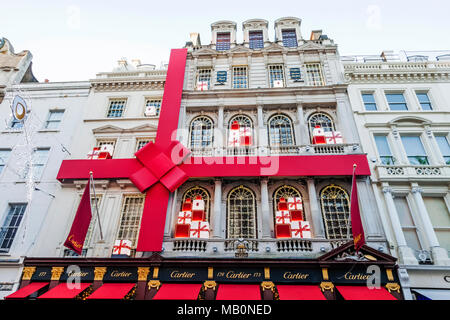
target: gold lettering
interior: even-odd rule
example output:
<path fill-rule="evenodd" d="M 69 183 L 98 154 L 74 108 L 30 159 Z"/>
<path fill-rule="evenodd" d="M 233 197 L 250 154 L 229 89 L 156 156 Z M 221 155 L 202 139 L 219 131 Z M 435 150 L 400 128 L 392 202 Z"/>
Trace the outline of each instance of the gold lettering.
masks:
<path fill-rule="evenodd" d="M 291 280 L 295 279 L 296 280 L 304 280 L 308 278 L 309 276 L 309 274 L 297 273 L 286 272 L 283 274 L 283 278 L 286 279 Z"/>
<path fill-rule="evenodd" d="M 84 245 L 77 242 L 78 241 L 73 240 L 74 236 L 72 235 L 71 234 L 68 238 L 68 241 L 72 243 L 74 246 L 74 247 L 78 248 L 82 248 L 83 246 Z"/>
<path fill-rule="evenodd" d="M 195 275 L 195 273 L 183 272 L 177 271 L 179 270 L 175 270 L 171 272 L 170 277 L 173 278 L 186 278 L 190 279 L 194 277 Z"/>
<path fill-rule="evenodd" d="M 111 276 L 114 277 L 128 277 L 133 273 L 127 272 L 123 272 L 125 271 L 120 272 L 115 270 L 111 272 Z"/>
<path fill-rule="evenodd" d="M 247 273 L 241 272 L 236 273 L 233 271 L 228 271 L 226 274 L 226 278 L 233 279 L 248 279 L 251 275 L 251 273 Z"/>
<path fill-rule="evenodd" d="M 84 277 L 88 275 L 88 272 L 78 272 L 72 271 L 74 272 L 69 273 L 68 276 L 77 277 Z"/>
<path fill-rule="evenodd" d="M 40 277 L 44 277 L 47 273 L 48 272 L 40 272 L 38 276 Z"/>
<path fill-rule="evenodd" d="M 345 272 L 344 278 L 347 280 L 366 280 L 370 277 L 369 275 L 365 275 L 360 273 L 356 274 L 352 274 L 351 272 L 347 272 L 346 274 Z"/>

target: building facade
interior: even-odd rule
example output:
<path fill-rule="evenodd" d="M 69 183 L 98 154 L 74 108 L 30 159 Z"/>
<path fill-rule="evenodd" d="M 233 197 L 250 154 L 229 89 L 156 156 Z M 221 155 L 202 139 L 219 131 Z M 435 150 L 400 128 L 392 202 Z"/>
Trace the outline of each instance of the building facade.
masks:
<path fill-rule="evenodd" d="M 450 52 L 401 52 L 396 54 L 385 51 L 379 56 L 342 57 L 346 76 L 349 83 L 348 92 L 364 150 L 368 155 L 372 173 L 371 183 L 382 218 L 392 255 L 399 259 L 402 286 L 408 294 L 420 299 L 425 297 L 450 299 L 450 261 L 448 255 L 450 248 L 450 224 L 449 161 L 450 99 L 449 92 Z"/>
<path fill-rule="evenodd" d="M 395 258 L 391 257 L 370 177 L 369 168 L 347 93 L 347 83 L 336 44 L 319 30 L 312 32 L 309 40 L 302 38 L 300 18 L 286 17 L 274 21 L 275 38 L 272 42 L 268 36 L 268 21 L 260 19 L 246 20 L 242 25 L 244 43 L 236 43 L 237 24 L 229 20 L 211 24 L 211 44 L 202 45 L 199 34 L 192 34 L 184 49 L 173 50 L 167 71 L 121 61 L 118 69 L 110 73 L 101 73 L 94 79 L 80 126 L 74 139 L 72 159 L 64 161 L 58 173 L 61 188 L 51 206 L 36 246 L 26 260 L 17 297 L 38 282 L 43 284 L 25 297 L 62 298 L 55 294 L 75 272 L 82 283 L 78 291 L 72 291 L 72 298 L 105 297 L 101 292 L 121 283 L 124 289 L 116 298 L 165 299 L 190 292 L 185 298 L 194 299 L 252 298 L 269 300 L 292 298 L 304 289 L 307 298 L 328 299 L 356 299 L 360 295 L 390 299 L 402 299 Z M 139 168 L 152 171 L 170 156 L 161 152 L 148 164 L 140 155 L 152 148 L 154 138 L 156 146 L 163 148 L 161 141 L 178 140 L 191 151 L 191 158 L 173 164 L 187 176 L 175 188 L 159 189 L 167 172 L 160 175 L 161 183 L 141 188 L 141 177 L 131 171 Z M 94 176 L 96 195 L 91 201 L 98 204 L 98 215 L 94 213 L 81 256 L 77 256 L 63 247 L 91 170 Z M 353 165 L 357 163 L 356 173 L 362 219 L 367 243 L 357 254 L 353 248 L 349 219 Z M 201 199 L 200 221 L 207 225 L 207 235 L 195 237 L 195 233 L 181 233 L 180 215 L 191 201 Z M 292 197 L 301 208 L 295 207 L 296 221 L 302 229 L 299 237 L 293 237 L 294 224 L 284 223 L 289 235 L 283 233 L 277 215 Z M 162 223 L 161 250 L 147 250 L 140 243 L 154 235 L 143 231 Z M 85 159 L 92 148 L 110 145 L 112 160 Z M 129 241 L 130 256 L 119 258 L 114 253 L 116 241 Z M 380 289 L 370 290 L 367 285 L 373 270 L 377 270 Z M 331 135 L 331 142 L 318 144 L 316 127 Z M 164 210 L 159 213 L 158 200 L 151 198 L 152 188 L 160 190 Z M 156 114 L 145 117 L 148 106 Z"/>

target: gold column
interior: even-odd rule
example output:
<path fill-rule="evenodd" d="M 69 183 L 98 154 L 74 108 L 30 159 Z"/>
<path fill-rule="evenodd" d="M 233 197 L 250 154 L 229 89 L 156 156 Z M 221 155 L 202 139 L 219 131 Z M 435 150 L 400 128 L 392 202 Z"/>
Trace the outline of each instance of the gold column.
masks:
<path fill-rule="evenodd" d="M 31 280 L 31 279 L 33 275 L 36 270 L 36 267 L 24 267 L 23 270 L 22 280 L 28 281 L 26 280 Z"/>
<path fill-rule="evenodd" d="M 138 267 L 138 281 L 147 281 L 147 278 L 150 271 L 150 268 L 148 267 Z"/>
<path fill-rule="evenodd" d="M 64 267 L 52 267 L 51 274 L 51 281 L 59 281 L 60 277 L 64 270 Z"/>
<path fill-rule="evenodd" d="M 107 268 L 105 267 L 95 267 L 94 272 L 94 281 L 102 281 L 105 273 L 106 273 Z"/>

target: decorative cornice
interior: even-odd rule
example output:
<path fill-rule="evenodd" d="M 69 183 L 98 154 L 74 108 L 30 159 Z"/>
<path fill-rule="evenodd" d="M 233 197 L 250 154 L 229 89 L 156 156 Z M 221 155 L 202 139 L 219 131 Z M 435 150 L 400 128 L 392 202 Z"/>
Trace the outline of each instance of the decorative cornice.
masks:
<path fill-rule="evenodd" d="M 165 76 L 162 76 L 161 79 L 156 80 L 152 79 L 122 79 L 96 80 L 92 80 L 92 86 L 95 91 L 126 91 L 157 90 L 164 90 Z"/>

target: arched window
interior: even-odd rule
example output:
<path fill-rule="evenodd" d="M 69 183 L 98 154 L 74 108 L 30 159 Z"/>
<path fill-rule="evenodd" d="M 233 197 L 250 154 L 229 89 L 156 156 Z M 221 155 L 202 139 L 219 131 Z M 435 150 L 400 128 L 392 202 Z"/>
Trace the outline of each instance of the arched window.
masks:
<path fill-rule="evenodd" d="M 313 130 L 316 126 L 320 126 L 325 132 L 330 131 L 334 131 L 335 129 L 334 124 L 332 118 L 328 115 L 324 113 L 319 112 L 311 115 L 308 119 L 308 123 L 311 141 L 312 141 L 312 134 Z"/>
<path fill-rule="evenodd" d="M 231 190 L 227 198 L 227 238 L 233 239 L 234 238 L 240 238 L 249 239 L 257 237 L 256 218 L 256 202 L 254 193 L 248 188 L 243 186 L 239 186 Z"/>
<path fill-rule="evenodd" d="M 247 139 L 251 146 L 253 143 L 252 139 L 253 135 L 253 123 L 250 117 L 249 117 L 245 115 L 237 115 L 233 117 L 232 117 L 229 122 L 228 133 L 229 137 L 228 142 L 229 140 L 229 146 L 232 146 L 234 137 L 232 136 L 235 131 L 236 127 L 236 123 L 240 131 L 239 133 L 241 137 L 242 135 L 243 137 L 243 130 L 247 130 L 248 134 L 250 135 L 250 139 Z M 237 143 L 236 146 L 245 146 L 244 140 L 238 140 L 234 142 Z"/>
<path fill-rule="evenodd" d="M 213 121 L 208 117 L 202 116 L 198 116 L 192 120 L 190 127 L 190 147 L 195 149 L 196 148 L 203 148 L 212 147 L 213 141 Z"/>
<path fill-rule="evenodd" d="M 320 198 L 325 227 L 328 239 L 345 239 L 348 235 L 348 222 L 350 209 L 349 208 L 349 197 L 347 191 L 341 187 L 334 185 L 330 185 L 323 189 L 320 194 Z M 349 234 L 351 234 L 351 225 L 350 227 Z"/>
<path fill-rule="evenodd" d="M 210 210 L 210 198 L 209 194 L 207 190 L 199 186 L 195 186 L 187 190 L 184 194 L 182 198 L 182 200 L 181 207 L 187 198 L 188 199 L 194 200 L 197 196 L 201 196 L 205 203 L 205 217 L 206 221 L 209 221 L 210 215 L 209 216 Z"/>
<path fill-rule="evenodd" d="M 271 117 L 269 121 L 269 140 L 271 146 L 282 146 L 295 145 L 294 141 L 293 132 L 292 122 L 289 117 L 279 114 Z"/>
<path fill-rule="evenodd" d="M 276 190 L 273 195 L 274 215 L 274 220 L 275 218 L 275 213 L 278 209 L 278 204 L 280 200 L 280 198 L 284 198 L 287 201 L 288 198 L 296 198 L 294 197 L 302 198 L 301 193 L 295 188 L 291 186 L 287 185 L 283 185 L 277 189 Z M 305 220 L 305 218 L 303 215 L 303 220 Z"/>

